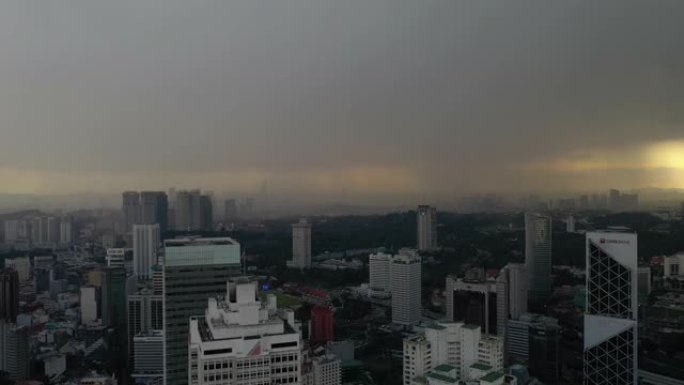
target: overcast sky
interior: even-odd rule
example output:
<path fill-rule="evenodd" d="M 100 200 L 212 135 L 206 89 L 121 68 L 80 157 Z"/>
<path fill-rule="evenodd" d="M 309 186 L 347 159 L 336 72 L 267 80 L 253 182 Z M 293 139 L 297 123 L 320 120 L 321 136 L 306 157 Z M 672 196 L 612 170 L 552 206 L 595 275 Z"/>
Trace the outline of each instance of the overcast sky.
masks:
<path fill-rule="evenodd" d="M 9 0 L 0 2 L 0 193 L 57 193 L 196 186 L 218 191 L 257 192 L 265 182 L 272 192 L 330 195 L 435 194 L 508 191 L 684 186 L 684 0 L 599 1 L 453 0 L 263 0 L 198 1 L 176 0 L 97 0 L 49 1 Z"/>

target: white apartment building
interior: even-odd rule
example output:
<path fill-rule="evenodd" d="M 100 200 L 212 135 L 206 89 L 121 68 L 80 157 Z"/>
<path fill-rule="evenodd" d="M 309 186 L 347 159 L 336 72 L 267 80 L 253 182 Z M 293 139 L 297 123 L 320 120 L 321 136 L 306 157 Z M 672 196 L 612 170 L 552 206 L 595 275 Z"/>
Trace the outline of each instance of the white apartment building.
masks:
<path fill-rule="evenodd" d="M 487 366 L 489 371 L 501 371 L 503 367 L 503 340 L 497 337 L 483 337 L 480 327 L 461 323 L 438 323 L 426 327 L 424 334 L 411 337 L 404 340 L 404 350 L 403 365 L 404 369 L 403 384 L 408 385 L 433 383 L 435 378 L 430 379 L 430 373 L 436 370 L 447 370 L 453 377 L 464 380 L 470 380 L 480 374 L 475 372 L 476 368 L 483 365 Z"/>
<path fill-rule="evenodd" d="M 204 317 L 191 317 L 189 329 L 188 384 L 193 385 L 252 385 L 275 384 L 302 384 L 301 371 L 301 345 L 299 325 L 295 323 L 293 310 L 278 311 L 275 296 L 269 295 L 265 304 L 258 298 L 257 281 L 242 277 L 228 280 L 225 297 L 210 298 Z"/>

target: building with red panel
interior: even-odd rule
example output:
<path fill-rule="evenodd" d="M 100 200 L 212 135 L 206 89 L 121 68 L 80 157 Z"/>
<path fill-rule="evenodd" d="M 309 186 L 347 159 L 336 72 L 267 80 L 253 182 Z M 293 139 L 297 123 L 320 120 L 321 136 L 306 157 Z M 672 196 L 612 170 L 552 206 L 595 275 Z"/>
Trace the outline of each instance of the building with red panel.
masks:
<path fill-rule="evenodd" d="M 311 337 L 310 339 L 312 343 L 325 343 L 333 340 L 334 317 L 333 312 L 330 308 L 321 306 L 314 306 L 311 312 Z"/>

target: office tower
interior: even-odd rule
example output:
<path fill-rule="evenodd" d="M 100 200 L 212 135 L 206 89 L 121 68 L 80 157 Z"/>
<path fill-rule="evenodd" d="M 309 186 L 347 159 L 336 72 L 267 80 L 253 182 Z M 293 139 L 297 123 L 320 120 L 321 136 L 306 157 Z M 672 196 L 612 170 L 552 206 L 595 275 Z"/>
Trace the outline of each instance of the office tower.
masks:
<path fill-rule="evenodd" d="M 637 267 L 637 235 L 628 233 L 604 232 L 595 232 L 586 234 L 587 301 L 584 319 L 584 385 L 603 384 L 621 385 L 626 384 L 637 384 Z"/>
<path fill-rule="evenodd" d="M 190 229 L 194 231 L 202 229 L 202 209 L 201 211 L 202 203 L 202 196 L 200 190 L 190 190 Z"/>
<path fill-rule="evenodd" d="M 163 351 L 164 335 L 162 330 L 149 330 L 140 333 L 134 337 L 132 342 L 134 347 L 135 354 L 133 358 L 133 371 L 132 378 L 138 383 L 159 384 L 163 380 L 164 362 L 164 355 L 159 353 Z"/>
<path fill-rule="evenodd" d="M 237 207 L 237 203 L 235 199 L 226 199 L 224 205 L 224 220 L 227 222 L 232 222 L 236 220 L 238 215 Z"/>
<path fill-rule="evenodd" d="M 560 340 L 561 334 L 557 319 L 536 314 L 524 314 L 518 320 L 509 320 L 506 338 L 506 344 L 507 356 L 510 363 L 524 364 L 528 366 L 532 375 L 537 377 L 545 383 L 553 384 L 558 382 L 560 373 L 561 362 L 560 351 Z"/>
<path fill-rule="evenodd" d="M 200 220 L 199 229 L 207 231 L 213 229 L 213 208 L 212 197 L 209 195 L 201 195 L 199 205 L 200 216 Z"/>
<path fill-rule="evenodd" d="M 648 299 L 651 292 L 651 269 L 648 265 L 644 267 L 638 267 L 638 301 L 640 305 L 648 302 Z"/>
<path fill-rule="evenodd" d="M 371 291 L 371 295 L 376 296 L 387 296 L 390 292 L 390 282 L 391 278 L 390 263 L 392 256 L 384 253 L 380 253 L 376 254 L 369 255 L 369 288 Z"/>
<path fill-rule="evenodd" d="M 146 334 L 152 330 L 163 330 L 163 307 L 164 297 L 155 293 L 151 290 L 147 289 L 142 289 L 137 292 L 128 296 L 127 308 L 128 326 L 128 333 L 129 363 L 133 364 L 135 362 L 136 354 L 134 338 L 141 333 Z"/>
<path fill-rule="evenodd" d="M 244 199 L 244 200 L 240 206 L 239 213 L 240 217 L 244 219 L 248 219 L 252 218 L 253 214 L 254 200 L 253 198 L 246 198 L 248 199 Z"/>
<path fill-rule="evenodd" d="M 305 219 L 300 219 L 298 223 L 292 224 L 292 261 L 288 261 L 288 265 L 293 268 L 306 269 L 311 268 L 311 224 Z"/>
<path fill-rule="evenodd" d="M 417 234 L 418 250 L 423 251 L 432 251 L 437 249 L 437 218 L 436 209 L 427 205 L 419 205 L 417 211 Z"/>
<path fill-rule="evenodd" d="M 560 382 L 561 366 L 560 346 L 561 340 L 561 328 L 557 325 L 552 325 L 548 324 L 535 325 L 530 329 L 529 352 L 528 368 L 530 373 L 545 384 L 556 384 Z"/>
<path fill-rule="evenodd" d="M 73 221 L 71 217 L 62 217 L 59 226 L 59 244 L 65 246 L 70 246 L 73 242 L 74 234 Z"/>
<path fill-rule="evenodd" d="M 518 317 L 527 311 L 527 288 L 528 284 L 526 270 L 524 264 L 510 263 L 503 268 L 500 272 L 496 282 L 497 288 L 497 336 L 505 337 L 507 323 L 509 319 L 518 319 Z"/>
<path fill-rule="evenodd" d="M 574 216 L 571 215 L 567 217 L 566 222 L 566 232 L 570 233 L 574 233 L 575 231 L 575 220 Z"/>
<path fill-rule="evenodd" d="M 140 197 L 140 193 L 133 191 L 127 191 L 122 194 L 123 202 L 122 209 L 124 221 L 124 234 L 127 234 L 131 232 L 133 228 L 133 225 L 140 223 L 141 206 Z"/>
<path fill-rule="evenodd" d="M 164 295 L 164 271 L 162 265 L 153 265 L 151 271 L 152 269 L 152 290 L 153 294 L 158 295 Z"/>
<path fill-rule="evenodd" d="M 29 329 L 24 326 L 18 326 L 13 323 L 0 319 L 0 371 L 7 372 L 10 380 L 17 381 L 28 380 L 30 373 Z"/>
<path fill-rule="evenodd" d="M 19 309 L 19 276 L 16 270 L 9 269 L 0 270 L 0 321 L 4 320 L 5 322 L 14 323 L 16 319 Z"/>
<path fill-rule="evenodd" d="M 126 271 L 121 267 L 107 267 L 103 269 L 102 276 L 101 302 L 102 322 L 103 325 L 113 329 L 113 343 L 111 347 L 111 353 L 119 362 L 123 362 L 127 348 L 126 327 L 127 329 L 126 304 L 127 295 L 126 280 Z"/>
<path fill-rule="evenodd" d="M 295 322 L 293 310 L 278 311 L 275 295 L 269 295 L 266 304 L 259 300 L 256 281 L 241 277 L 229 280 L 226 289 L 217 296 L 209 299 L 202 316 L 192 317 L 189 327 L 190 344 L 186 362 L 190 372 L 182 382 L 192 385 L 213 384 L 216 378 L 223 382 L 237 385 L 260 384 L 301 384 L 301 352 L 299 327 Z"/>
<path fill-rule="evenodd" d="M 168 224 L 168 198 L 165 192 L 159 191 L 144 191 L 140 193 L 141 216 L 139 224 L 149 225 L 158 224 L 159 226 L 161 236 L 163 237 L 169 229 Z"/>
<path fill-rule="evenodd" d="M 179 238 L 165 240 L 164 272 L 165 320 L 165 385 L 188 384 L 188 321 L 190 317 L 203 315 L 206 308 L 206 299 L 225 292 L 225 285 L 230 276 L 240 272 L 240 245 L 231 238 L 194 238 Z"/>
<path fill-rule="evenodd" d="M 467 276 L 464 278 L 456 278 L 452 276 L 447 276 L 446 283 L 446 293 L 447 319 L 456 322 L 463 322 L 470 324 L 479 326 L 485 334 L 494 335 L 498 333 L 498 315 L 499 309 L 497 305 L 498 299 L 497 282 L 494 280 L 486 280 L 482 274 L 478 276 Z M 501 299 L 501 301 L 506 301 L 505 293 Z"/>
<path fill-rule="evenodd" d="M 391 273 L 390 290 L 392 294 L 392 322 L 401 325 L 413 325 L 419 323 L 422 315 L 421 292 L 421 278 L 422 280 L 421 260 L 420 256 L 414 255 L 401 254 L 392 258 L 390 267 Z"/>
<path fill-rule="evenodd" d="M 91 286 L 84 286 L 80 288 L 80 297 L 81 319 L 81 324 L 88 324 L 93 322 L 97 320 L 97 307 L 96 292 L 96 288 Z"/>
<path fill-rule="evenodd" d="M 334 340 L 333 336 L 334 324 L 334 312 L 328 307 L 318 306 L 314 306 L 311 311 L 311 321 L 312 327 L 310 340 L 314 343 L 326 343 Z"/>
<path fill-rule="evenodd" d="M 551 217 L 543 215 L 530 213 L 525 213 L 525 262 L 530 281 L 529 290 L 529 295 L 530 301 L 534 302 L 548 298 L 552 290 L 551 276 L 552 256 L 551 258 L 552 244 L 552 221 Z"/>
<path fill-rule="evenodd" d="M 160 243 L 160 228 L 159 224 L 148 224 L 144 225 L 133 225 L 133 260 L 134 275 L 139 279 L 150 279 L 151 267 L 157 263 L 157 255 Z"/>
<path fill-rule="evenodd" d="M 431 383 L 427 379 L 440 377 L 434 375 L 446 367 L 453 372 L 450 376 L 453 380 L 446 383 L 456 383 L 478 379 L 484 374 L 501 371 L 503 367 L 503 343 L 500 338 L 483 336 L 479 327 L 462 323 L 445 322 L 426 326 L 424 333 L 406 338 L 403 343 L 403 384 L 410 385 L 417 383 Z"/>
<path fill-rule="evenodd" d="M 18 275 L 20 282 L 25 282 L 30 280 L 30 273 L 31 269 L 30 260 L 28 256 L 23 257 L 9 258 L 4 260 L 4 265 L 6 269 L 12 269 L 16 271 Z"/>

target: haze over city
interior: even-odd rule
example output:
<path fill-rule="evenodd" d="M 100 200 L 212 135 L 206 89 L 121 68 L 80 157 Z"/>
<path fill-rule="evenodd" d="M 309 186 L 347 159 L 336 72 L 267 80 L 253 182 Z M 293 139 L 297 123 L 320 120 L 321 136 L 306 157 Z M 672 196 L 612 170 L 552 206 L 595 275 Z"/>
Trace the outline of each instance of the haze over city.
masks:
<path fill-rule="evenodd" d="M 13 0 L 0 3 L 0 133 L 0 177 L 3 193 L 61 195 L 79 193 L 117 194 L 128 189 L 202 188 L 222 193 L 255 194 L 265 187 L 270 194 L 326 201 L 415 203 L 416 199 L 478 193 L 545 192 L 645 188 L 684 188 L 684 53 L 681 49 L 683 3 L 678 1 L 502 1 L 468 2 L 432 0 L 399 4 L 393 1 L 352 2 L 296 0 L 273 2 L 240 1 L 201 3 L 181 1 L 80 1 L 40 4 Z"/>

